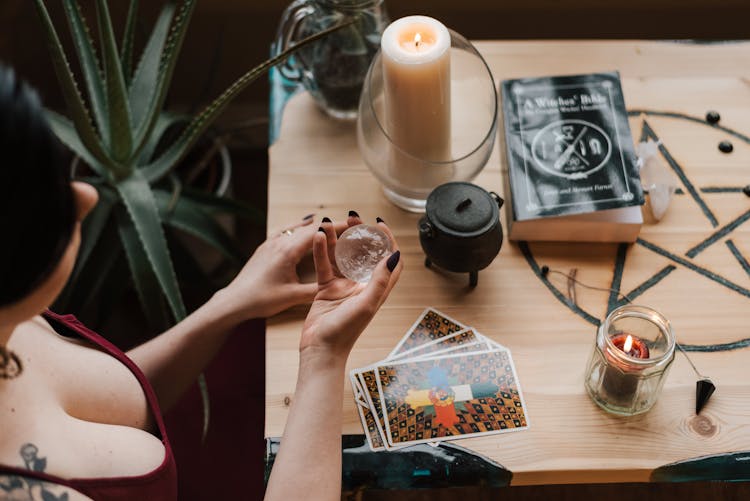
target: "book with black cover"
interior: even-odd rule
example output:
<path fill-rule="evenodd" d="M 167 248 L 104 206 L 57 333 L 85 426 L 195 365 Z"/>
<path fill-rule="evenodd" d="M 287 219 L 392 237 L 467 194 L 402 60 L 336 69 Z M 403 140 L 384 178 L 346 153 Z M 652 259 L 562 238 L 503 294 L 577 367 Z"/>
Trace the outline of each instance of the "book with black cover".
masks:
<path fill-rule="evenodd" d="M 501 86 L 503 125 L 500 135 L 504 153 L 505 196 L 512 202 L 507 208 L 510 239 L 518 240 L 635 241 L 643 221 L 640 208 L 644 201 L 633 144 L 618 72 L 507 80 Z"/>

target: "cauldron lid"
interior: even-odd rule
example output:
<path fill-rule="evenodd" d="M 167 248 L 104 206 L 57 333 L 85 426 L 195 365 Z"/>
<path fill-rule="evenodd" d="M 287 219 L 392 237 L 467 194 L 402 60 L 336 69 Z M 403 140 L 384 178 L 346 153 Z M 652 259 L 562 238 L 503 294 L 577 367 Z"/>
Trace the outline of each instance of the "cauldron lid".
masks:
<path fill-rule="evenodd" d="M 451 182 L 439 186 L 432 191 L 428 197 L 426 204 L 426 214 L 428 219 L 440 231 L 459 236 L 471 236 L 481 234 L 491 229 L 500 216 L 497 203 L 484 188 L 465 182 Z"/>

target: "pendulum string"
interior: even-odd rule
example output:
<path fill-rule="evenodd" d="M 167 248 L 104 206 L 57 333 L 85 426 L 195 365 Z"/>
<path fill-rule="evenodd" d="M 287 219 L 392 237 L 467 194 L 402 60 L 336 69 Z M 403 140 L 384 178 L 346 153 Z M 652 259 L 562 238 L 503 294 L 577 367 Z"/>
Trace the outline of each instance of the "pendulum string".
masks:
<path fill-rule="evenodd" d="M 587 289 L 609 292 L 613 292 L 623 297 L 630 303 L 633 301 L 625 294 L 616 289 L 610 288 L 592 286 L 582 282 L 576 278 L 574 273 L 565 273 L 561 271 L 551 269 L 546 265 L 541 266 L 541 275 L 545 278 L 551 273 L 559 274 L 565 277 L 569 280 Z M 572 294 L 574 303 L 575 301 L 575 293 L 573 288 Z M 573 270 L 577 272 L 577 268 Z"/>
<path fill-rule="evenodd" d="M 676 345 L 685 357 L 695 373 L 699 378 L 704 379 L 710 379 L 707 377 L 702 375 L 698 370 L 680 343 L 676 343 Z"/>
<path fill-rule="evenodd" d="M 698 414 L 716 388 L 710 378 L 701 374 L 685 350 L 679 342 L 674 343 L 688 362 L 692 369 L 698 377 L 696 393 L 696 414 Z M 546 265 L 541 266 L 541 276 L 546 279 L 550 273 L 558 274 L 567 278 L 568 282 L 568 290 L 570 299 L 576 304 L 575 295 L 574 283 L 588 289 L 608 292 L 613 292 L 624 298 L 628 303 L 632 304 L 633 302 L 626 294 L 617 289 L 592 286 L 582 282 L 576 278 L 577 268 L 571 272 L 567 273 L 557 270 L 551 269 Z"/>

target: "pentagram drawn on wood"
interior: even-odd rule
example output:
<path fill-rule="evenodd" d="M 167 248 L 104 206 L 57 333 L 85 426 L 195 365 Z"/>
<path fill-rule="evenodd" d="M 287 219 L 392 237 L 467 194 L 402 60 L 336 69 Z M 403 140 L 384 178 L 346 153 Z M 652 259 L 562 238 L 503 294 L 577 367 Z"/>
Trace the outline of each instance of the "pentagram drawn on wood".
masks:
<path fill-rule="evenodd" d="M 750 309 L 750 289 L 738 283 L 737 278 L 718 273 L 695 261 L 700 254 L 716 246 L 722 246 L 728 260 L 735 260 L 750 278 L 750 259 L 743 254 L 733 238 L 733 233 L 750 219 L 750 200 L 742 194 L 743 186 L 750 182 L 750 174 L 741 186 L 701 186 L 691 180 L 689 171 L 669 152 L 669 145 L 662 142 L 658 148 L 667 165 L 672 169 L 682 187 L 677 190 L 676 197 L 687 197 L 699 208 L 699 212 L 710 225 L 711 229 L 686 251 L 678 252 L 643 237 L 638 239 L 636 245 L 668 260 L 669 264 L 658 270 L 630 291 L 621 290 L 623 276 L 627 273 L 626 262 L 629 244 L 620 244 L 617 248 L 607 307 L 608 312 L 628 302 L 615 291 L 620 291 L 633 301 L 650 289 L 658 290 L 658 286 L 677 269 L 685 269 L 695 274 L 696 279 L 709 280 L 722 287 L 745 298 Z M 727 127 L 717 124 L 709 124 L 703 119 L 680 113 L 646 110 L 632 110 L 627 113 L 632 117 L 643 117 L 639 141 L 660 141 L 659 136 L 649 123 L 649 117 L 658 117 L 696 123 L 703 127 L 713 128 L 739 141 L 750 145 L 750 137 Z M 546 277 L 542 275 L 541 265 L 526 242 L 519 242 L 519 247 L 532 270 L 556 298 L 571 311 L 595 326 L 600 325 L 600 319 L 573 301 Z M 729 196 L 746 202 L 744 212 L 741 204 L 736 214 L 729 218 L 720 216 L 705 195 L 717 196 Z M 750 336 L 742 339 L 716 344 L 681 344 L 686 351 L 709 352 L 734 350 L 750 346 Z M 713 311 L 706 311 L 706 315 L 713 315 Z"/>

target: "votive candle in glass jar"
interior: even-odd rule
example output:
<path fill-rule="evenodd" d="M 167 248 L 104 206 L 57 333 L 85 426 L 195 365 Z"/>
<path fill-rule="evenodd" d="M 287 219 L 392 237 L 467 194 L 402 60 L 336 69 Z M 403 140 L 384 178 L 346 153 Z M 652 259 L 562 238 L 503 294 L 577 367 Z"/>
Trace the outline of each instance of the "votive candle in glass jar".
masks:
<path fill-rule="evenodd" d="M 668 370 L 674 358 L 675 340 L 670 323 L 659 313 L 648 307 L 632 305 L 625 305 L 612 311 L 598 329 L 594 348 L 586 371 L 585 386 L 593 401 L 608 412 L 629 416 L 646 412 L 654 405 L 663 385 Z"/>

